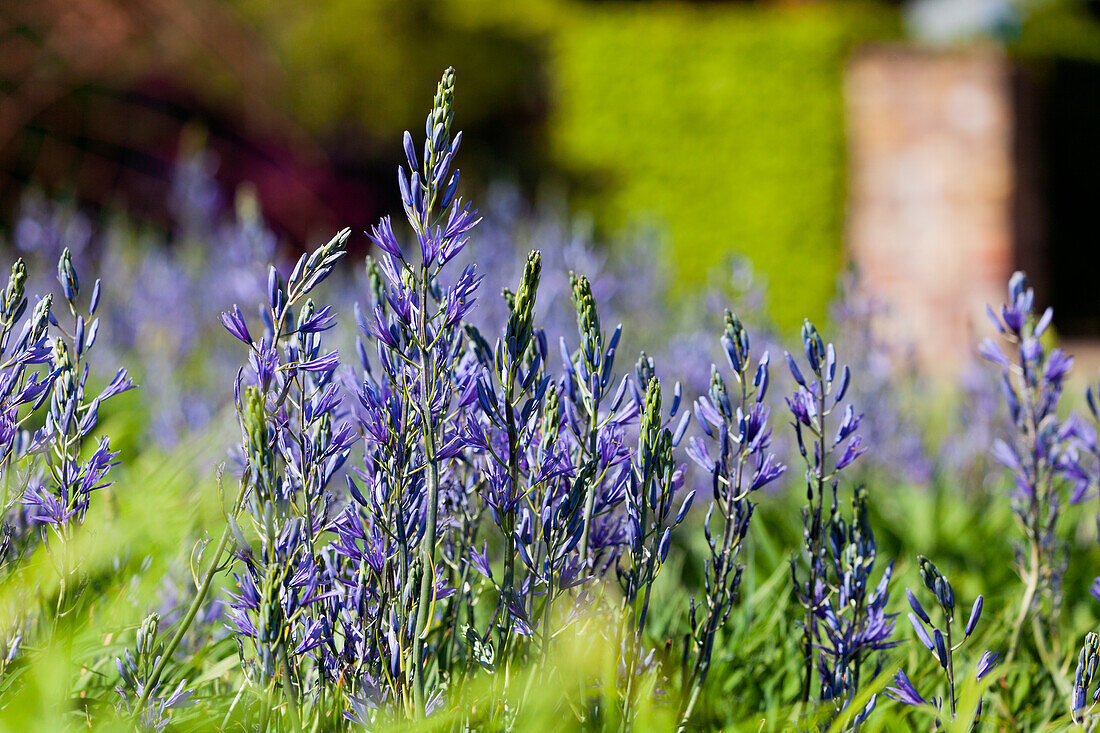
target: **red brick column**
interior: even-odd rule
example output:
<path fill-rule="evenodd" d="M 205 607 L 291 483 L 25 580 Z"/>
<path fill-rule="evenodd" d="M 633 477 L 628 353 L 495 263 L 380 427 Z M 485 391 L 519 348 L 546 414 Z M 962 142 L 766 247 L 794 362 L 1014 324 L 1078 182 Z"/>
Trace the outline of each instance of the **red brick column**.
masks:
<path fill-rule="evenodd" d="M 914 342 L 923 367 L 947 376 L 972 355 L 976 336 L 987 331 L 982 313 L 986 303 L 1000 303 L 1013 262 L 1013 114 L 1011 66 L 997 50 L 942 52 L 882 46 L 863 49 L 853 57 L 848 71 L 846 95 L 850 160 L 848 248 L 866 286 L 888 301 L 891 311 L 884 326 Z"/>

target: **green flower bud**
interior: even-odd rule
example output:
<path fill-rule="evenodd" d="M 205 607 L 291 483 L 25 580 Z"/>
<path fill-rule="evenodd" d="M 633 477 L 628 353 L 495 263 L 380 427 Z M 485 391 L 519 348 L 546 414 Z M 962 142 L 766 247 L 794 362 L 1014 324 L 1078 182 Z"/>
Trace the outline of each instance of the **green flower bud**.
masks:
<path fill-rule="evenodd" d="M 1086 691 L 1090 688 L 1095 677 L 1100 660 L 1100 637 L 1094 632 L 1088 632 L 1085 638 L 1085 643 L 1079 658 L 1079 672 L 1081 676 L 1080 685 Z"/>
<path fill-rule="evenodd" d="M 711 375 L 711 381 L 709 393 L 712 401 L 717 407 L 725 420 L 733 421 L 733 407 L 728 395 L 727 387 L 716 366 L 712 364 Z"/>
<path fill-rule="evenodd" d="M 658 451 L 661 432 L 661 387 L 659 378 L 652 378 L 647 385 L 644 405 L 639 425 L 639 435 L 643 472 L 643 476 L 647 478 L 652 476 L 656 467 L 655 461 L 659 460 Z"/>
<path fill-rule="evenodd" d="M 920 574 L 923 582 L 929 590 L 935 593 L 936 580 L 942 576 L 940 574 L 932 562 L 925 556 L 919 554 L 918 559 Z"/>
<path fill-rule="evenodd" d="M 552 383 L 548 386 L 543 403 L 542 436 L 541 446 L 544 451 L 548 450 L 551 444 L 557 439 L 560 425 L 560 398 L 556 384 Z"/>
<path fill-rule="evenodd" d="M 570 272 L 570 282 L 574 305 L 578 318 L 578 324 L 581 336 L 584 353 L 589 365 L 595 368 L 600 360 L 602 348 L 602 338 L 596 304 L 592 292 L 590 283 L 587 278 Z"/>
<path fill-rule="evenodd" d="M 75 388 L 74 369 L 70 350 L 66 342 L 60 338 L 54 338 L 53 343 L 54 367 L 60 371 L 55 387 L 63 393 L 60 397 L 62 402 L 66 401 Z"/>
<path fill-rule="evenodd" d="M 264 671 L 269 676 L 274 672 L 279 644 L 284 641 L 283 614 L 280 600 L 286 572 L 285 566 L 279 563 L 272 563 L 267 566 L 260 590 L 260 606 L 256 617 L 257 645 Z"/>
<path fill-rule="evenodd" d="M 247 439 L 247 454 L 254 473 L 253 477 L 258 495 L 262 501 L 270 498 L 273 487 L 275 459 L 269 440 L 266 408 L 264 398 L 259 389 L 253 386 L 248 386 L 242 398 L 242 421 Z"/>
<path fill-rule="evenodd" d="M 518 290 L 510 305 L 511 312 L 506 331 L 506 341 L 512 362 L 517 361 L 526 352 L 532 338 L 534 309 L 541 273 L 541 252 L 536 250 L 529 254 Z"/>
<path fill-rule="evenodd" d="M 826 349 L 823 341 L 816 327 L 807 318 L 804 322 L 801 332 L 801 336 L 806 357 L 811 367 L 815 372 L 819 371 L 822 367 L 826 358 Z"/>
<path fill-rule="evenodd" d="M 648 356 L 645 351 L 641 351 L 635 366 L 636 375 L 643 387 L 648 386 L 649 381 L 655 376 L 655 363 L 652 357 Z"/>
<path fill-rule="evenodd" d="M 136 650 L 139 656 L 144 656 L 152 652 L 155 646 L 159 623 L 159 616 L 155 611 L 143 620 L 142 624 L 137 631 L 136 642 Z"/>
<path fill-rule="evenodd" d="M 373 295 L 375 305 L 379 306 L 385 311 L 387 307 L 387 302 L 385 296 L 385 286 L 383 276 L 380 265 L 372 256 L 368 255 L 365 259 L 365 267 L 371 291 Z"/>
<path fill-rule="evenodd" d="M 748 367 L 750 349 L 748 335 L 738 317 L 726 309 L 725 314 L 725 326 L 722 341 L 724 346 L 730 353 L 731 361 L 734 365 L 735 371 L 740 372 Z"/>
<path fill-rule="evenodd" d="M 307 299 L 300 310 L 297 324 L 300 329 L 309 319 L 314 315 L 316 311 L 314 303 L 312 299 Z"/>
<path fill-rule="evenodd" d="M 448 67 L 444 72 L 437 86 L 437 90 L 433 102 L 433 107 L 431 115 L 431 130 L 429 134 L 434 141 L 435 137 L 434 132 L 437 126 L 442 126 L 442 140 L 449 139 L 451 125 L 453 118 L 453 113 L 455 90 L 455 72 L 453 67 Z M 439 148 L 433 152 L 442 152 Z"/>
<path fill-rule="evenodd" d="M 32 325 L 30 338 L 31 342 L 36 342 L 45 334 L 49 324 L 49 317 L 52 304 L 52 294 L 48 294 L 37 302 L 32 314 Z"/>
<path fill-rule="evenodd" d="M 79 291 L 79 281 L 72 262 L 72 257 L 69 248 L 65 248 L 59 260 L 58 267 L 58 278 L 63 290 L 66 299 L 71 303 L 75 301 Z"/>
<path fill-rule="evenodd" d="M 25 285 L 27 278 L 27 270 L 23 259 L 19 257 L 13 265 L 10 277 L 4 293 L 3 314 L 10 321 L 14 321 L 20 316 L 26 304 Z"/>
<path fill-rule="evenodd" d="M 666 428 L 661 430 L 655 453 L 657 457 L 656 469 L 655 473 L 664 480 L 670 478 L 669 473 L 675 466 L 673 455 L 672 432 Z"/>
<path fill-rule="evenodd" d="M 53 355 L 54 367 L 58 372 L 51 397 L 51 417 L 55 422 L 62 433 L 68 433 L 73 420 L 76 414 L 77 379 L 70 349 L 64 340 L 56 337 L 53 341 Z"/>

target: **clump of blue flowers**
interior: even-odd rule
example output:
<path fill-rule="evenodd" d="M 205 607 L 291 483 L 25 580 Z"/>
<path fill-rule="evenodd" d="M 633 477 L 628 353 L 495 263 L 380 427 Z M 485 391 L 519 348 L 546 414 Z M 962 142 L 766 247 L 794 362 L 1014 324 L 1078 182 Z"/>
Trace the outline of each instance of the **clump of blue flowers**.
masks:
<path fill-rule="evenodd" d="M 1090 484 L 1080 462 L 1076 438 L 1079 432 L 1077 418 L 1064 419 L 1057 413 L 1064 383 L 1074 360 L 1061 349 L 1044 347 L 1043 337 L 1053 320 L 1053 310 L 1048 308 L 1036 318 L 1034 293 L 1022 271 L 1012 275 L 1008 288 L 1009 299 L 997 313 L 987 307 L 988 317 L 1009 348 L 1007 355 L 991 338 L 981 342 L 980 353 L 1000 368 L 1002 391 L 1014 429 L 1010 441 L 996 439 L 992 455 L 1013 473 L 1012 507 L 1023 535 L 1023 542 L 1016 545 L 1017 567 L 1025 586 L 1008 649 L 1008 660 L 1014 659 L 1026 621 L 1035 613 L 1050 626 L 1062 603 L 1062 582 L 1068 561 L 1066 542 L 1059 536 L 1059 521 L 1066 505 L 1084 501 Z M 1046 611 L 1039 612 L 1041 601 Z"/>
<path fill-rule="evenodd" d="M 738 560 L 747 537 L 754 506 L 749 497 L 781 477 L 787 468 L 770 451 L 772 431 L 768 423 L 769 409 L 764 402 L 769 384 L 769 354 L 765 351 L 753 367 L 749 335 L 739 319 L 727 310 L 725 317 L 725 328 L 720 340 L 731 371 L 736 391 L 732 397 L 717 366 L 713 365 L 710 393 L 696 401 L 695 414 L 704 436 L 692 438 L 689 454 L 698 465 L 709 474 L 713 493 L 703 526 L 710 555 L 704 567 L 705 599 L 699 607 L 692 598 L 689 614 L 690 630 L 684 648 L 684 697 L 681 714 L 682 725 L 689 720 L 709 672 L 715 645 L 736 601 L 743 569 Z"/>
<path fill-rule="evenodd" d="M 979 595 L 974 601 L 960 634 L 958 624 L 963 617 L 956 615 L 956 598 L 952 585 L 930 560 L 922 556 L 918 560 L 921 578 L 927 590 L 932 593 L 942 618 L 942 624 L 935 624 L 915 594 L 907 588 L 907 596 L 912 612 L 907 616 L 919 640 L 932 656 L 945 676 L 946 690 L 944 696 L 922 696 L 902 668 L 895 673 L 894 686 L 887 688 L 887 695 L 902 703 L 927 709 L 935 716 L 937 726 L 953 721 L 962 713 L 972 719 L 972 728 L 980 722 L 983 704 L 980 695 L 973 710 L 958 710 L 960 679 L 957 675 L 956 653 L 973 635 L 981 619 L 985 599 Z M 1000 662 L 999 652 L 984 651 L 973 667 L 974 682 L 981 682 Z"/>
<path fill-rule="evenodd" d="M 930 718 L 938 727 L 975 726 L 1009 699 L 985 708 L 1000 653 L 969 654 L 976 638 L 1023 654 L 1022 629 L 1030 620 L 1050 692 L 1042 715 L 1068 699 L 1068 721 L 1095 725 L 1100 639 L 1087 634 L 1072 681 L 1043 642 L 1057 626 L 1073 539 L 1061 524 L 1067 506 L 1089 498 L 1100 481 L 1096 387 L 1085 392 L 1093 424 L 1057 413 L 1071 359 L 1049 345 L 1051 313 L 1035 314 L 1033 292 L 1019 273 L 1010 282 L 1009 301 L 993 319 L 1009 348 L 983 343 L 982 353 L 999 366 L 1012 434 L 991 450 L 1013 472 L 1013 514 L 1023 533 L 1015 564 L 1026 584 L 1007 624 L 991 623 L 983 596 L 961 605 L 948 578 L 923 556 L 918 559 L 923 590 L 905 591 L 924 666 L 898 669 L 888 687 L 882 672 L 897 665 L 895 566 L 887 554 L 899 535 L 876 521 L 896 508 L 856 479 L 875 475 L 852 468 L 873 439 L 916 459 L 907 422 L 883 437 L 901 404 L 861 404 L 891 387 L 874 379 L 865 387 L 808 320 L 786 364 L 792 383 L 774 388 L 768 334 L 726 310 L 714 334 L 681 339 L 669 355 L 631 354 L 596 258 L 525 246 L 516 273 L 482 272 L 501 252 L 501 232 L 487 250 L 479 249 L 481 216 L 460 192 L 455 74 L 448 68 L 437 85 L 422 135 L 404 134 L 397 184 L 404 216 L 383 218 L 368 232 L 373 254 L 346 279 L 349 230 L 298 257 L 217 291 L 223 344 L 236 355 L 221 398 L 234 425 L 216 531 L 188 559 L 193 583 L 182 598 L 176 588 L 105 635 L 87 633 L 106 570 L 91 572 L 80 556 L 118 471 L 119 434 L 105 435 L 99 413 L 133 385 L 126 370 L 91 365 L 90 350 L 103 362 L 101 283 L 81 283 L 83 240 L 56 249 L 58 290 L 35 300 L 27 294 L 32 269 L 18 259 L 0 296 L 0 480 L 5 492 L 0 578 L 32 582 L 0 630 L 0 698 L 28 690 L 26 670 L 58 638 L 80 670 L 69 707 L 92 724 L 114 713 L 142 731 L 209 726 L 255 730 L 351 730 L 402 727 L 500 731 L 572 724 L 588 731 L 717 728 L 723 705 L 762 711 L 752 693 L 770 696 L 764 722 L 818 730 L 865 730 L 894 715 Z M 797 463 L 802 525 L 792 554 L 771 530 L 785 519 L 782 489 L 789 463 Z M 274 259 L 273 243 L 255 213 L 240 212 L 240 253 Z M 183 212 L 211 208 L 200 159 L 175 197 Z M 780 394 L 791 422 L 790 456 L 773 423 Z M 115 558 L 115 569 L 150 568 L 153 560 Z M 344 307 L 340 289 L 355 281 L 358 303 Z M 913 459 L 911 482 L 937 474 Z M 753 642 L 750 632 L 766 616 L 769 626 Z M 880 704 L 885 693 L 913 709 Z M 61 233 L 41 230 L 52 248 Z M 186 226 L 208 228 L 201 214 Z"/>
<path fill-rule="evenodd" d="M 867 449 L 858 430 L 863 416 L 845 399 L 852 379 L 850 368 L 839 366 L 834 345 L 825 343 L 815 326 L 807 320 L 800 333 L 809 377 L 805 377 L 795 356 L 786 352 L 787 365 L 797 387 L 787 399 L 800 455 L 805 463 L 806 505 L 803 511 L 803 550 L 801 558 L 792 558 L 791 569 L 795 593 L 804 611 L 802 638 L 803 659 L 802 706 L 808 705 L 816 669 L 822 701 L 834 701 L 840 709 L 846 708 L 858 691 L 862 666 L 872 652 L 891 648 L 892 617 L 885 613 L 891 570 L 888 566 L 877 585 L 868 585 L 875 563 L 876 547 L 866 514 L 866 492 L 856 492 L 855 515 L 850 527 L 839 517 L 837 499 L 840 474 Z M 873 698 L 862 715 L 866 716 L 874 707 Z"/>

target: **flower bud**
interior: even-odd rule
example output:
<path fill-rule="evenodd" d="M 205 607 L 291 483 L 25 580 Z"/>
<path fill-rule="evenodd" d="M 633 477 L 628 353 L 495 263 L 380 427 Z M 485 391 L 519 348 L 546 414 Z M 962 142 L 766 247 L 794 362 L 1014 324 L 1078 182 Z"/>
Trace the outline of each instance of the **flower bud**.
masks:
<path fill-rule="evenodd" d="M 929 617 L 916 597 L 908 587 L 906 591 L 909 604 L 917 616 L 923 621 L 930 624 L 931 622 Z"/>
<path fill-rule="evenodd" d="M 587 278 L 570 272 L 570 282 L 574 305 L 578 318 L 578 324 L 582 340 L 585 357 L 590 367 L 595 367 L 599 359 L 602 348 L 602 338 L 597 310 L 590 283 Z"/>
<path fill-rule="evenodd" d="M 26 267 L 23 258 L 18 258 L 12 267 L 12 271 L 4 294 L 2 307 L 4 316 L 11 321 L 18 319 L 26 305 L 25 286 L 27 275 Z"/>
<path fill-rule="evenodd" d="M 965 628 L 965 635 L 968 636 L 972 634 L 976 625 L 980 618 L 982 612 L 984 600 L 983 596 L 979 595 L 974 603 L 970 617 Z"/>
<path fill-rule="evenodd" d="M 510 304 L 511 310 L 506 331 L 506 342 L 509 346 L 511 364 L 517 363 L 526 352 L 532 338 L 534 308 L 541 272 L 541 252 L 536 250 L 529 254 L 522 278 L 514 299 Z"/>
<path fill-rule="evenodd" d="M 36 342 L 44 335 L 48 327 L 50 319 L 50 311 L 52 304 L 52 294 L 48 294 L 37 302 L 32 314 L 31 322 L 30 343 Z"/>
<path fill-rule="evenodd" d="M 79 291 L 79 281 L 74 267 L 72 261 L 72 257 L 69 248 L 65 248 L 58 262 L 58 279 L 61 284 L 63 292 L 67 300 L 71 303 L 75 301 Z"/>
<path fill-rule="evenodd" d="M 949 661 L 949 652 L 946 646 L 945 638 L 939 629 L 934 629 L 934 639 L 935 651 L 939 662 L 943 668 L 947 669 Z"/>
<path fill-rule="evenodd" d="M 639 424 L 639 437 L 643 475 L 648 477 L 652 475 L 657 454 L 661 425 L 661 387 L 659 378 L 652 378 L 647 385 L 643 410 Z"/>

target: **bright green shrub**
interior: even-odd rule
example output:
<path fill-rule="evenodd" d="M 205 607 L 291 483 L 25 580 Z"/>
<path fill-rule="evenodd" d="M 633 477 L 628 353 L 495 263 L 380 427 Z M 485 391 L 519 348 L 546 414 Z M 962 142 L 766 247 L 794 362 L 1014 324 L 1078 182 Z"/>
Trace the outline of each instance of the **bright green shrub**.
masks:
<path fill-rule="evenodd" d="M 893 31 L 895 16 L 880 6 L 822 4 L 795 6 L 640 4 L 576 4 L 573 16 L 554 33 L 551 66 L 556 86 L 549 132 L 559 162 L 587 181 L 603 220 L 616 224 L 649 212 L 668 228 L 670 261 L 681 293 L 697 287 L 730 250 L 746 254 L 782 299 L 769 303 L 779 325 L 791 326 L 805 314 L 820 315 L 831 296 L 841 259 L 845 203 L 845 132 L 842 95 L 845 60 L 854 42 Z"/>

